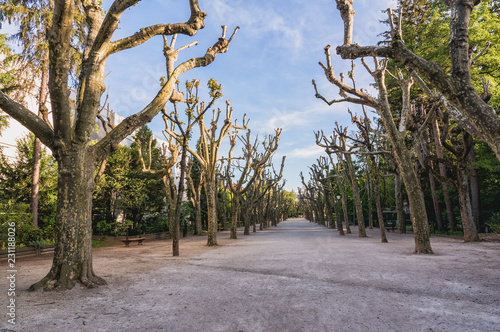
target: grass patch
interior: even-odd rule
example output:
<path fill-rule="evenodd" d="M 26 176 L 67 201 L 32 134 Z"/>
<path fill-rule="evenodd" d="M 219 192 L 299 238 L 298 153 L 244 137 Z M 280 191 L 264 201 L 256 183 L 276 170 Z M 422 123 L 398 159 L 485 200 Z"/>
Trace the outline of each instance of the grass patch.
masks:
<path fill-rule="evenodd" d="M 461 231 L 444 231 L 434 230 L 433 234 L 440 235 L 445 235 L 450 236 L 461 237 L 463 236 L 463 232 Z"/>
<path fill-rule="evenodd" d="M 110 245 L 111 244 L 105 241 L 96 240 L 92 240 L 92 247 L 95 248 L 99 248 L 106 247 Z"/>

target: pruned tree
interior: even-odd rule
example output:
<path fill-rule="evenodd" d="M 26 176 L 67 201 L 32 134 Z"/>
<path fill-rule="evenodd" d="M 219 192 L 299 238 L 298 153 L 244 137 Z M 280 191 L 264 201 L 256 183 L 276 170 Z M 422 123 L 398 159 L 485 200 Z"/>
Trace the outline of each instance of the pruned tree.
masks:
<path fill-rule="evenodd" d="M 332 136 L 328 137 L 322 133 L 316 132 L 316 144 L 324 148 L 327 154 L 337 154 L 338 158 L 343 158 L 339 155 L 343 155 L 347 168 L 348 179 L 352 189 L 354 202 L 356 210 L 356 215 L 358 222 L 358 233 L 359 237 L 367 237 L 364 222 L 364 216 L 359 186 L 352 159 L 352 153 L 353 155 L 352 147 L 347 147 L 347 141 L 348 137 L 347 132 L 347 128 L 339 125 L 337 123 Z"/>
<path fill-rule="evenodd" d="M 330 56 L 330 46 L 326 46 L 325 51 L 327 64 L 320 63 L 328 80 L 340 89 L 342 98 L 329 101 L 318 92 L 315 82 L 313 82 L 316 92 L 316 97 L 330 104 L 341 102 L 349 102 L 368 106 L 377 110 L 383 122 L 386 134 L 391 144 L 394 157 L 403 178 L 407 190 L 415 239 L 415 253 L 432 253 L 429 229 L 423 194 L 418 176 L 413 166 L 414 145 L 408 148 L 405 141 L 407 120 L 410 107 L 410 89 L 413 82 L 412 78 L 403 76 L 397 77 L 391 74 L 393 79 L 397 80 L 401 88 L 402 94 L 402 103 L 399 126 L 396 125 L 388 98 L 386 85 L 387 61 L 380 61 L 374 57 L 375 69 L 371 69 L 362 58 L 362 64 L 374 79 L 379 91 L 378 99 L 371 96 L 362 89 L 357 88 L 352 69 L 349 75 L 352 81 L 352 87 L 343 82 L 343 77 L 339 80 L 335 75 Z M 433 112 L 429 112 L 424 124 L 428 123 Z"/>
<path fill-rule="evenodd" d="M 240 198 L 249 190 L 256 179 L 258 179 L 266 165 L 278 147 L 278 143 L 280 138 L 281 129 L 275 129 L 275 135 L 267 135 L 262 144 L 264 151 L 259 153 L 260 144 L 257 136 L 252 144 L 251 137 L 251 132 L 249 128 L 244 136 L 237 135 L 237 130 L 230 137 L 230 149 L 228 155 L 228 161 L 225 174 L 227 183 L 233 195 L 232 197 L 231 212 L 232 217 L 231 224 L 231 230 L 230 239 L 237 239 L 237 228 L 239 205 Z M 242 158 L 233 158 L 233 151 L 237 143 L 238 138 L 242 144 Z M 244 234 L 249 235 L 248 225 L 245 222 L 245 227 Z M 235 174 L 239 174 L 237 181 L 233 182 L 232 178 Z"/>
<path fill-rule="evenodd" d="M 25 0 L 11 0 L 0 3 L 0 16 L 4 22 L 18 26 L 18 31 L 8 38 L 22 47 L 22 52 L 17 56 L 13 65 L 16 81 L 16 97 L 20 99 L 36 89 L 38 107 L 37 116 L 46 121 L 49 126 L 47 105 L 48 97 L 48 62 L 49 58 L 47 46 L 47 33 L 52 15 L 52 4 L 46 0 L 41 1 Z M 40 166 L 42 145 L 38 136 L 34 142 L 34 164 L 32 177 L 30 207 L 34 227 L 38 228 L 38 212 L 39 190 Z M 75 50 L 72 63 L 74 69 L 79 66 L 80 58 Z M 82 42 L 82 31 L 76 30 L 75 41 Z"/>
<path fill-rule="evenodd" d="M 335 203 L 334 193 L 332 185 L 332 179 L 330 175 L 330 171 L 329 162 L 325 157 L 320 157 L 317 161 L 317 163 L 311 167 L 312 173 L 316 181 L 322 186 L 323 190 L 323 194 L 325 197 L 325 205 L 327 213 L 327 217 L 329 221 L 329 227 L 334 229 L 338 229 L 340 235 L 344 235 L 342 223 L 338 209 Z M 334 212 L 336 217 L 334 223 L 333 216 Z"/>
<path fill-rule="evenodd" d="M 378 163 L 375 157 L 379 154 L 390 154 L 390 151 L 383 151 L 377 148 L 377 140 L 381 139 L 382 134 L 379 130 L 372 128 L 371 123 L 372 122 L 368 116 L 365 108 L 363 105 L 363 116 L 361 117 L 354 115 L 350 112 L 352 121 L 358 128 L 358 134 L 356 138 L 350 138 L 355 142 L 355 146 L 360 145 L 367 151 L 358 151 L 358 154 L 366 155 L 369 162 L 369 166 L 373 175 L 375 184 L 375 198 L 377 214 L 380 229 L 381 241 L 384 243 L 388 242 L 384 225 L 384 219 L 382 209 L 381 200 L 380 177 L 378 167 Z M 371 206 L 371 201 L 369 203 Z"/>
<path fill-rule="evenodd" d="M 144 143 L 139 140 L 137 146 L 138 153 L 142 168 L 142 172 L 148 174 L 154 174 L 160 178 L 161 178 L 167 206 L 167 212 L 169 220 L 169 234 L 170 238 L 174 237 L 175 228 L 173 227 L 177 201 L 177 190 L 174 171 L 179 159 L 179 145 L 172 137 L 166 136 L 167 144 L 162 144 L 161 153 L 159 160 L 159 168 L 152 168 L 153 162 L 152 158 L 153 154 L 152 145 L 153 139 L 153 135 L 150 134 L 147 145 L 147 153 L 143 153 L 142 146 Z M 173 126 L 173 123 L 168 123 L 169 119 L 165 118 L 166 126 Z"/>
<path fill-rule="evenodd" d="M 186 160 L 188 151 L 196 158 L 194 154 L 198 152 L 188 146 L 189 140 L 192 134 L 192 130 L 195 125 L 199 125 L 201 131 L 202 126 L 201 122 L 204 121 L 205 114 L 222 95 L 220 91 L 220 86 L 213 79 L 208 82 L 211 99 L 206 105 L 204 102 L 199 103 L 198 93 L 199 81 L 195 80 L 186 83 L 186 99 L 179 99 L 171 100 L 174 106 L 174 111 L 168 114 L 164 108 L 162 111 L 166 126 L 164 132 L 166 137 L 173 137 L 180 146 L 180 154 L 179 167 L 180 171 L 178 185 L 177 183 L 176 201 L 173 222 L 174 231 L 173 242 L 173 249 L 174 256 L 179 255 L 180 223 L 180 216 L 182 201 L 184 193 L 184 184 L 187 172 Z M 185 114 L 187 118 L 187 122 L 181 121 L 177 107 L 177 103 L 182 101 L 186 104 Z M 202 151 L 204 139 L 203 133 L 201 134 L 199 151 Z M 202 179 L 207 179 L 207 173 L 204 173 Z M 178 97 L 182 98 L 183 94 L 178 94 Z M 208 184 L 203 180 L 204 185 Z M 170 56 L 166 56 L 168 61 Z M 213 170 L 217 173 L 217 168 Z M 217 216 L 217 210 L 214 215 Z M 217 181 L 215 176 L 214 181 Z M 215 221 L 216 226 L 218 221 Z"/>
<path fill-rule="evenodd" d="M 451 11 L 450 20 L 450 32 L 448 45 L 451 65 L 451 74 L 434 62 L 430 62 L 418 56 L 406 47 L 402 35 L 402 6 L 398 17 L 394 14 L 392 10 L 388 9 L 390 29 L 390 39 L 382 46 L 362 46 L 355 44 L 348 44 L 337 47 L 336 52 L 344 59 L 357 59 L 370 56 L 375 57 L 391 58 L 403 65 L 410 71 L 417 74 L 435 87 L 446 99 L 449 103 L 448 110 L 453 119 L 472 135 L 486 142 L 500 160 L 500 119 L 492 106 L 488 105 L 474 88 L 472 84 L 470 66 L 482 53 L 483 49 L 478 49 L 476 55 L 470 47 L 469 42 L 469 26 L 471 13 L 480 2 L 476 0 L 445 0 Z"/>
<path fill-rule="evenodd" d="M 53 153 L 59 165 L 58 209 L 56 220 L 56 245 L 52 267 L 45 278 L 31 286 L 30 290 L 43 289 L 69 289 L 78 281 L 89 288 L 106 282 L 94 273 L 92 262 L 91 233 L 91 219 L 92 191 L 95 185 L 94 171 L 110 152 L 117 149 L 119 143 L 136 129 L 151 121 L 169 100 L 173 94 L 178 76 L 193 68 L 206 66 L 213 62 L 217 54 L 227 52 L 230 41 L 225 38 L 225 28 L 221 38 L 200 57 L 190 59 L 177 66 L 169 78 L 146 107 L 125 119 L 96 144 L 90 145 L 90 137 L 99 107 L 99 102 L 104 90 L 105 66 L 109 57 L 121 51 L 141 45 L 155 36 L 181 34 L 192 36 L 204 26 L 205 13 L 199 7 L 198 0 L 189 0 L 191 15 L 185 23 L 165 24 L 156 24 L 142 29 L 136 33 L 116 40 L 111 39 L 118 28 L 121 16 L 127 10 L 137 4 L 139 0 L 115 0 L 105 12 L 98 0 L 90 0 L 82 3 L 69 0 L 54 1 L 52 23 L 48 32 L 49 58 L 49 88 L 54 129 L 29 110 L 3 93 L 0 93 L 0 108 L 33 132 Z M 75 115 L 73 120 L 69 84 L 71 73 L 70 59 L 74 32 L 80 25 L 75 24 L 78 15 L 84 15 L 83 23 L 86 39 L 82 47 L 82 63 L 77 84 Z"/>
<path fill-rule="evenodd" d="M 237 129 L 247 130 L 246 114 L 244 117 L 242 126 L 237 126 L 237 119 L 233 124 L 232 116 L 233 110 L 228 99 L 226 105 L 225 117 L 222 126 L 218 129 L 220 116 L 222 112 L 220 108 L 213 110 L 213 114 L 209 128 L 205 122 L 205 112 L 213 105 L 211 103 L 207 105 L 203 102 L 196 106 L 197 123 L 199 127 L 200 134 L 199 149 L 197 151 L 188 146 L 186 148 L 199 163 L 203 173 L 204 185 L 208 203 L 208 235 L 207 246 L 213 246 L 217 245 L 217 226 L 218 222 L 217 209 L 217 166 L 220 158 L 218 153 L 223 139 L 227 137 L 232 129 Z M 220 86 L 214 81 L 210 81 L 208 86 L 212 86 L 211 93 L 212 96 L 220 94 Z M 170 132 L 168 133 L 176 138 L 176 133 Z"/>
<path fill-rule="evenodd" d="M 189 198 L 193 206 L 195 214 L 195 224 L 194 235 L 202 235 L 202 225 L 201 204 L 201 200 L 202 188 L 204 184 L 203 177 L 203 173 L 199 171 L 199 178 L 194 179 L 192 175 L 194 164 L 195 166 L 196 161 L 192 157 L 188 159 L 186 173 L 186 181 L 187 187 L 190 193 Z"/>
<path fill-rule="evenodd" d="M 270 159 L 273 152 L 271 146 L 275 146 L 277 149 L 277 143 L 281 130 L 276 130 L 276 136 L 273 137 L 269 135 L 270 144 L 266 150 L 266 151 L 260 155 L 265 157 L 270 151 L 271 155 L 267 159 L 266 163 L 262 164 L 262 166 L 254 168 L 257 173 L 256 179 L 248 186 L 248 190 L 244 194 L 245 213 L 243 218 L 245 226 L 244 235 L 249 235 L 249 227 L 251 223 L 253 226 L 253 232 L 256 232 L 256 225 L 258 217 L 257 218 L 258 213 L 256 211 L 258 204 L 272 188 L 275 188 L 282 177 L 285 159 L 285 155 L 282 159 L 281 167 L 279 172 L 276 172 L 272 164 Z"/>
<path fill-rule="evenodd" d="M 344 161 L 342 158 L 337 158 L 337 161 L 335 162 L 332 154 L 328 154 L 330 161 L 332 165 L 332 175 L 335 179 L 335 187 L 336 191 L 340 196 L 340 200 L 343 218 L 346 225 L 346 234 L 352 234 L 350 227 L 348 218 L 347 205 L 347 197 L 346 193 L 345 186 L 348 186 L 349 178 L 347 173 L 348 171 Z M 335 195 L 335 201 L 337 205 L 337 195 Z"/>
<path fill-rule="evenodd" d="M 449 114 L 443 113 L 443 127 L 441 139 L 442 144 L 451 154 L 455 156 L 456 163 L 453 167 L 456 173 L 456 180 L 443 176 L 429 166 L 427 162 L 427 169 L 431 172 L 441 181 L 456 188 L 458 193 L 461 219 L 464 235 L 464 241 L 468 242 L 475 241 L 479 241 L 476 224 L 473 217 L 471 201 L 468 180 L 468 156 L 473 146 L 473 141 L 470 134 L 458 126 L 450 129 Z M 449 131 L 451 133 L 449 141 L 447 139 Z"/>

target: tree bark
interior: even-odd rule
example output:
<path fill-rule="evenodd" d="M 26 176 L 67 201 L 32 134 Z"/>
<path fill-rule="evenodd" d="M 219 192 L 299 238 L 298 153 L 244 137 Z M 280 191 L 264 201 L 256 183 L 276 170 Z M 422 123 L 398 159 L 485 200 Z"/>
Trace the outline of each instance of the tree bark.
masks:
<path fill-rule="evenodd" d="M 429 178 L 431 193 L 432 198 L 433 202 L 434 210 L 435 213 L 438 230 L 442 231 L 443 229 L 443 224 L 441 216 L 441 209 L 440 209 L 438 200 L 436 192 L 436 183 L 435 179 L 433 175 L 429 173 Z"/>
<path fill-rule="evenodd" d="M 34 148 L 33 152 L 34 156 L 33 163 L 33 167 L 32 182 L 30 204 L 30 209 L 32 216 L 32 221 L 34 229 L 38 228 L 38 211 L 39 191 L 39 187 L 41 155 L 42 145 L 40 140 L 35 136 L 34 143 Z"/>
<path fill-rule="evenodd" d="M 337 228 L 339 232 L 339 235 L 345 235 L 343 228 L 340 211 L 340 207 L 338 206 L 338 202 L 335 197 L 334 205 L 333 203 L 333 208 L 335 212 L 335 216 L 336 220 Z"/>
<path fill-rule="evenodd" d="M 474 148 L 472 148 L 469 157 L 469 167 L 470 183 L 471 197 L 472 213 L 475 224 L 478 229 L 481 227 L 479 218 L 480 214 L 479 186 L 479 178 L 477 170 L 475 163 L 476 163 L 476 157 L 475 153 Z"/>
<path fill-rule="evenodd" d="M 443 230 L 443 227 L 441 215 L 441 210 L 440 210 L 436 192 L 436 182 L 434 177 L 430 171 L 428 174 L 432 200 L 436 219 L 436 223 L 439 230 Z M 428 155 L 427 148 L 427 140 L 424 141 L 424 138 L 420 137 L 415 139 L 419 139 L 419 147 L 417 147 L 417 155 L 420 163 L 422 167 L 426 167 L 426 162 L 425 157 L 426 159 Z M 431 162 L 428 166 L 432 169 L 434 168 Z"/>
<path fill-rule="evenodd" d="M 377 214 L 379 222 L 381 241 L 383 244 L 388 242 L 385 229 L 381 201 L 380 178 L 375 157 L 371 154 L 369 160 L 370 158 L 373 173 L 374 177 L 375 187 L 375 195 Z"/>
<path fill-rule="evenodd" d="M 449 194 L 449 189 L 448 184 L 442 183 L 443 196 L 445 203 L 448 225 L 451 231 L 454 231 L 455 227 L 455 222 L 452 204 L 451 205 L 451 200 Z M 433 117 L 432 121 L 432 125 L 435 145 L 436 147 L 436 154 L 439 159 L 444 159 L 443 149 L 440 136 L 441 135 L 438 123 L 437 117 Z M 439 172 L 441 176 L 446 177 L 446 166 L 440 162 L 439 165 Z"/>
<path fill-rule="evenodd" d="M 30 209 L 32 216 L 33 226 L 35 229 L 38 228 L 38 212 L 39 190 L 40 169 L 42 144 L 39 138 L 35 136 L 34 147 L 34 155 L 33 166 L 32 183 L 30 205 Z M 43 59 L 41 67 L 42 76 L 41 76 L 39 93 L 38 100 L 38 117 L 43 118 L 43 111 L 45 107 L 47 93 L 48 77 L 47 65 L 48 59 L 48 53 Z"/>
<path fill-rule="evenodd" d="M 251 205 L 249 201 L 249 197 L 245 198 L 246 202 L 243 216 L 244 228 L 244 235 L 250 235 L 250 229 Z M 241 198 L 242 202 L 242 206 L 243 204 L 243 198 Z"/>
<path fill-rule="evenodd" d="M 174 228 L 174 236 L 172 245 L 173 251 L 173 256 L 180 256 L 179 240 L 180 242 L 180 227 L 181 213 L 181 209 L 184 193 L 184 182 L 186 171 L 187 148 L 187 144 L 189 132 L 184 137 L 182 148 L 180 164 L 180 174 L 178 186 L 176 195 L 177 199 L 176 204 L 175 223 Z"/>
<path fill-rule="evenodd" d="M 42 280 L 32 285 L 28 290 L 32 291 L 42 288 L 46 290 L 62 290 L 72 288 L 77 281 L 88 287 L 106 284 L 104 280 L 94 274 L 92 263 L 92 243 L 91 238 L 92 234 L 91 221 L 92 192 L 87 189 L 94 187 L 94 172 L 96 165 L 91 150 L 75 146 L 62 156 L 56 154 L 57 158 L 59 171 L 57 209 L 55 228 L 55 246 L 53 263 L 50 271 Z"/>
<path fill-rule="evenodd" d="M 207 246 L 217 246 L 217 224 L 218 226 L 217 209 L 216 205 L 217 203 L 217 188 L 216 183 L 215 174 L 205 174 L 205 188 L 207 196 L 208 214 L 208 223 L 207 227 L 208 229 L 208 233 Z"/>
<path fill-rule="evenodd" d="M 352 164 L 352 160 L 350 154 L 345 154 L 346 164 L 347 164 L 350 176 L 351 188 L 352 188 L 353 196 L 356 212 L 356 217 L 358 221 L 358 237 L 367 237 L 364 224 L 364 218 L 362 204 L 360 196 L 359 188 L 356 175 Z"/>
<path fill-rule="evenodd" d="M 239 194 L 237 193 L 233 193 L 232 197 L 231 208 L 231 228 L 230 239 L 237 239 L 237 227 L 239 211 Z"/>
<path fill-rule="evenodd" d="M 367 173 L 366 171 L 366 179 L 368 195 L 368 204 L 369 224 L 369 229 L 373 229 L 373 220 L 372 201 L 372 197 L 371 182 L 368 171 Z"/>
<path fill-rule="evenodd" d="M 336 224 L 334 221 L 334 211 L 332 205 L 330 190 L 326 189 L 324 191 L 325 202 L 325 206 L 328 223 L 328 228 L 334 229 L 336 228 Z"/>
<path fill-rule="evenodd" d="M 336 51 L 344 59 L 354 59 L 371 56 L 389 58 L 394 59 L 417 73 L 436 87 L 457 110 L 452 112 L 452 117 L 473 136 L 479 138 L 488 144 L 500 160 L 500 119 L 495 112 L 492 106 L 488 105 L 474 89 L 471 81 L 470 64 L 469 29 L 470 14 L 479 1 L 475 0 L 450 0 L 446 2 L 450 7 L 451 11 L 450 20 L 450 36 L 448 45 L 451 63 L 451 75 L 434 62 L 429 62 L 419 57 L 406 48 L 399 33 L 394 28 L 391 32 L 393 38 L 388 46 L 372 46 L 362 47 L 358 45 L 339 46 Z"/>
<path fill-rule="evenodd" d="M 464 241 L 466 242 L 479 241 L 476 225 L 473 219 L 471 202 L 469 193 L 466 163 L 465 159 L 464 161 L 460 162 L 457 168 L 457 189 L 459 197 L 460 205 L 460 210 L 464 235 Z"/>
<path fill-rule="evenodd" d="M 402 183 L 400 173 L 397 171 L 395 174 L 395 193 L 396 209 L 398 225 L 398 229 L 399 233 L 406 233 L 406 223 L 405 214 L 403 206 L 402 191 Z"/>
<path fill-rule="evenodd" d="M 202 222 L 201 209 L 201 205 L 199 201 L 198 200 L 195 204 L 195 235 L 202 235 Z"/>
<path fill-rule="evenodd" d="M 379 98 L 381 101 L 379 105 L 379 111 L 385 127 L 394 152 L 394 156 L 407 190 L 412 223 L 415 239 L 415 248 L 414 253 L 420 253 L 429 254 L 433 253 L 431 248 L 428 222 L 423 194 L 418 177 L 413 166 L 413 162 L 412 157 L 394 122 L 393 115 L 389 106 L 388 96 L 385 84 L 385 69 L 378 69 L 373 73 L 379 88 Z"/>

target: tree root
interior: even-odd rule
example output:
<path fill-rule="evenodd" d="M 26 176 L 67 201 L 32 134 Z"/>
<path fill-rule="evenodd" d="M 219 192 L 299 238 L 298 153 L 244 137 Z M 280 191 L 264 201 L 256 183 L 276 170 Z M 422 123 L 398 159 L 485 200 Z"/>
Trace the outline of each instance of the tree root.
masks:
<path fill-rule="evenodd" d="M 28 289 L 29 292 L 33 292 L 43 288 L 44 291 L 51 291 L 55 290 L 59 291 L 72 289 L 77 283 L 79 283 L 88 288 L 94 288 L 100 285 L 107 285 L 106 281 L 102 278 L 95 276 L 92 272 L 90 276 L 76 276 L 74 272 L 75 271 L 69 272 L 67 268 L 60 268 L 60 273 L 56 273 L 52 270 L 40 281 L 30 286 Z"/>

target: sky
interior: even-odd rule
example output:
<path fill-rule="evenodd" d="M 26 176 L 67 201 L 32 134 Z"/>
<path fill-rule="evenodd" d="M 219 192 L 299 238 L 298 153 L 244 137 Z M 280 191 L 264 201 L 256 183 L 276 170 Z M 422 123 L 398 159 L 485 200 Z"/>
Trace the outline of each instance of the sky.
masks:
<path fill-rule="evenodd" d="M 328 44 L 332 45 L 332 61 L 337 74 L 350 70 L 350 63 L 335 55 L 334 47 L 343 43 L 343 23 L 333 0 L 270 0 L 266 1 L 244 0 L 200 0 L 200 7 L 207 15 L 204 28 L 193 37 L 179 36 L 176 47 L 198 40 L 199 45 L 181 52 L 178 63 L 204 54 L 207 48 L 213 45 L 221 35 L 221 25 L 227 25 L 229 36 L 236 26 L 240 27 L 226 54 L 219 54 L 213 63 L 203 68 L 196 68 L 181 75 L 180 82 L 198 78 L 204 88 L 210 77 L 216 79 L 222 86 L 223 97 L 218 107 L 225 108 L 225 100 L 229 99 L 234 111 L 233 116 L 240 124 L 244 114 L 250 119 L 249 126 L 253 135 L 263 136 L 274 133 L 275 128 L 283 128 L 278 149 L 273 159 L 275 164 L 279 164 L 282 156 L 286 155 L 284 177 L 287 181 L 284 189 L 296 191 L 301 186 L 299 173 L 308 174 L 308 169 L 324 151 L 315 145 L 314 131 L 323 130 L 327 133 L 331 133 L 336 121 L 352 128 L 347 108 L 357 109 L 354 105 L 336 104 L 330 106 L 316 98 L 311 82 L 314 78 L 321 93 L 328 99 L 338 98 L 338 90 L 326 80 L 323 69 L 318 65 L 319 60 L 325 63 L 324 48 Z M 162 51 L 164 40 L 159 36 L 138 47 L 112 55 L 107 62 L 106 73 L 107 100 L 114 111 L 125 117 L 137 112 L 147 105 L 158 91 L 161 77 L 165 75 L 165 61 Z M 141 2 L 124 13 L 113 39 L 131 35 L 142 27 L 158 23 L 186 22 L 189 17 L 189 4 L 187 0 L 168 1 L 162 0 L 150 0 Z M 389 0 L 356 0 L 353 5 L 356 12 L 353 41 L 361 45 L 373 45 L 382 38 L 378 35 L 387 28 L 379 22 L 387 17 L 381 11 L 391 6 L 396 8 L 396 2 Z M 355 70 L 358 85 L 373 91 L 369 84 L 373 81 L 359 65 Z M 158 137 L 162 137 L 163 121 L 159 115 L 148 125 Z M 207 89 L 202 88 L 199 93 L 202 99 L 208 100 Z M 227 155 L 227 144 L 221 148 L 220 155 Z M 103 6 L 108 8 L 112 1 L 104 0 Z"/>

